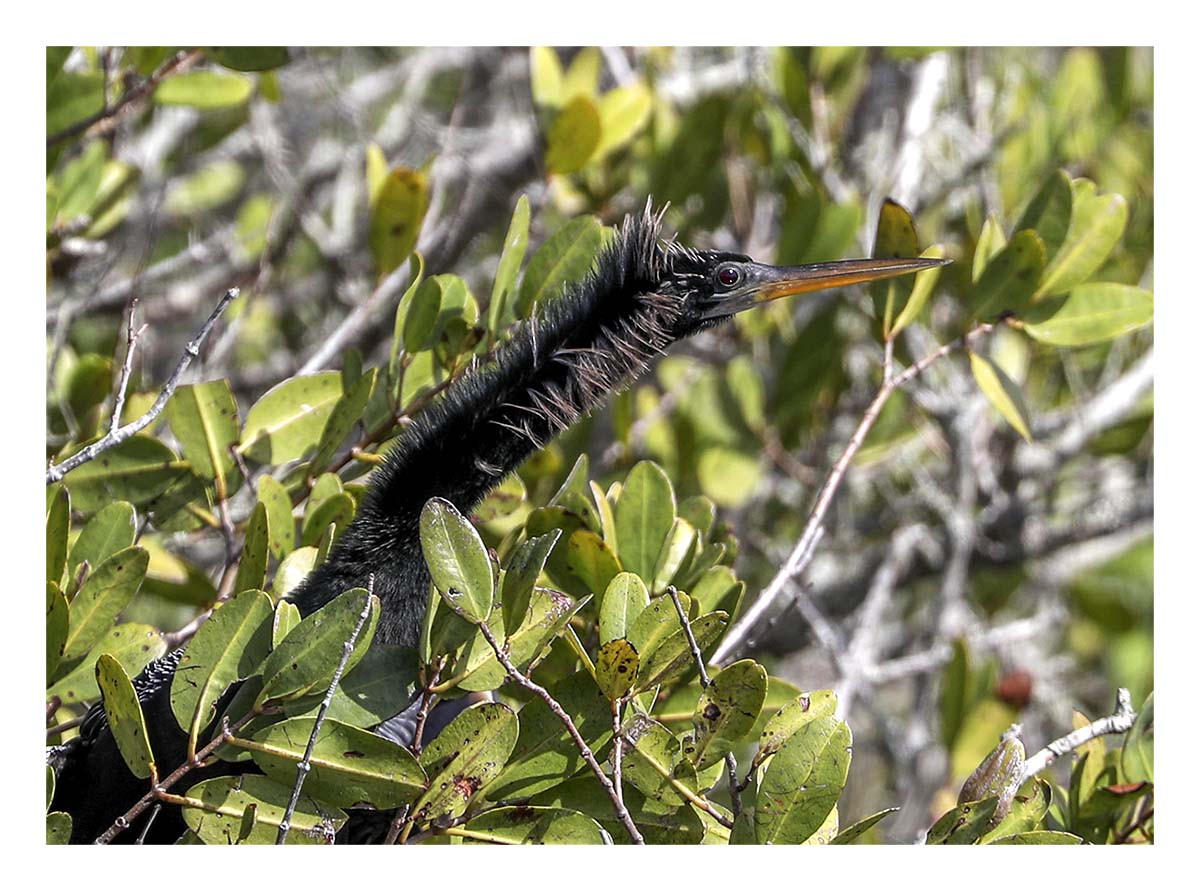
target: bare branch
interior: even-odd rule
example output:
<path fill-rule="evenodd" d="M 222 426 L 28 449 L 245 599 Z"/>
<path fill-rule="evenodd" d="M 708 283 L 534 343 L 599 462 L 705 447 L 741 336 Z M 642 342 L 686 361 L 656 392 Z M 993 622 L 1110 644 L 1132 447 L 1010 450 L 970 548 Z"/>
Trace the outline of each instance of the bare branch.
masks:
<path fill-rule="evenodd" d="M 1108 716 L 1097 720 L 1062 737 L 1055 740 L 1026 760 L 1022 783 L 1048 767 L 1060 757 L 1102 735 L 1125 733 L 1132 727 L 1138 715 L 1132 708 L 1130 691 L 1125 688 L 1119 688 L 1114 712 Z"/>
<path fill-rule="evenodd" d="M 230 288 L 224 295 L 197 334 L 187 345 L 176 367 L 153 404 L 145 414 L 105 436 L 66 459 L 60 465 L 53 465 L 47 470 L 46 481 L 47 485 L 57 482 L 71 471 L 127 440 L 149 425 L 161 414 L 187 368 L 198 354 L 201 346 L 218 319 L 232 300 L 239 296 L 238 288 Z"/>

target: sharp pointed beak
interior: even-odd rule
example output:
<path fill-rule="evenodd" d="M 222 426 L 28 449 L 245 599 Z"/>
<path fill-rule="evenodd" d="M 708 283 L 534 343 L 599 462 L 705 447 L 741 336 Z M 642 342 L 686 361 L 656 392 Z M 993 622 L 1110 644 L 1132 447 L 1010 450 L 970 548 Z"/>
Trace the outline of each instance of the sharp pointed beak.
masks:
<path fill-rule="evenodd" d="M 746 282 L 740 287 L 723 295 L 718 295 L 706 317 L 727 316 L 779 298 L 817 291 L 889 279 L 949 264 L 952 260 L 940 258 L 877 258 L 838 261 L 796 266 L 771 266 L 763 264 L 746 264 Z"/>

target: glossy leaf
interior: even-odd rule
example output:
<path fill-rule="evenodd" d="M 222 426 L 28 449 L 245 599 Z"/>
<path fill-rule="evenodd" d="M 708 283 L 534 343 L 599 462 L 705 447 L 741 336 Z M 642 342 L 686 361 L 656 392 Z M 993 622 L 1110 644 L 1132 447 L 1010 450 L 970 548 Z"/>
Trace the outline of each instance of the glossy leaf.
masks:
<path fill-rule="evenodd" d="M 248 521 L 243 541 L 243 548 L 239 561 L 233 591 L 239 592 L 251 589 L 261 589 L 265 587 L 265 579 L 270 553 L 270 540 L 269 517 L 266 505 L 260 501 L 255 507 Z"/>
<path fill-rule="evenodd" d="M 504 628 L 507 635 L 513 634 L 526 619 L 534 587 L 550 553 L 561 535 L 561 530 L 553 529 L 545 534 L 529 539 L 518 549 L 509 562 L 504 575 L 501 598 Z"/>
<path fill-rule="evenodd" d="M 300 547 L 285 556 L 278 566 L 273 580 L 271 592 L 274 598 L 278 601 L 290 594 L 308 575 L 312 570 L 316 562 L 317 552 L 316 547 Z"/>
<path fill-rule="evenodd" d="M 442 732 L 425 747 L 420 756 L 420 763 L 429 778 L 428 790 L 412 808 L 418 823 L 455 817 L 463 813 L 477 792 L 498 775 L 511 754 L 518 736 L 518 720 L 509 706 L 492 702 L 485 702 L 462 711 Z"/>
<path fill-rule="evenodd" d="M 136 506 L 145 504 L 164 492 L 181 474 L 185 465 L 179 462 L 175 454 L 157 439 L 148 435 L 137 435 L 70 472 L 65 479 L 71 491 L 72 507 L 76 510 L 87 512 L 98 510 L 115 501 L 128 501 Z"/>
<path fill-rule="evenodd" d="M 977 283 L 972 300 L 974 316 L 989 321 L 1005 311 L 1020 315 L 1028 307 L 1046 261 L 1045 247 L 1034 230 L 1023 230 L 1016 233 L 1004 248 L 990 261 Z"/>
<path fill-rule="evenodd" d="M 522 806 L 494 809 L 473 818 L 460 828 L 453 830 L 455 836 L 493 844 L 605 844 L 605 832 L 596 821 L 580 813 L 559 808 Z"/>
<path fill-rule="evenodd" d="M 271 632 L 271 648 L 273 649 L 301 622 L 301 616 L 298 607 L 286 600 L 281 600 L 275 606 L 272 619 Z"/>
<path fill-rule="evenodd" d="M 518 304 L 518 317 L 527 318 L 535 306 L 557 298 L 566 284 L 580 281 L 590 268 L 603 240 L 603 230 L 598 220 L 591 216 L 580 216 L 568 222 L 541 245 L 531 258 L 523 277 Z"/>
<path fill-rule="evenodd" d="M 143 779 L 149 778 L 154 767 L 154 757 L 150 746 L 145 720 L 137 694 L 132 683 L 117 659 L 108 654 L 101 654 L 95 665 L 96 677 L 109 727 L 126 766 L 134 776 Z"/>
<path fill-rule="evenodd" d="M 695 709 L 693 720 L 694 732 L 684 743 L 684 751 L 699 771 L 718 762 L 749 734 L 757 719 L 766 695 L 768 681 L 766 670 L 752 659 L 746 659 L 729 665 L 713 676 L 711 684 L 703 690 Z"/>
<path fill-rule="evenodd" d="M 136 676 L 151 661 L 164 654 L 166 646 L 160 632 L 148 625 L 132 623 L 118 625 L 107 632 L 80 663 L 54 682 L 46 691 L 47 699 L 58 696 L 64 705 L 97 699 L 99 692 L 95 677 L 95 665 L 100 655 L 107 653 L 115 657 L 129 676 Z M 63 670 L 64 665 L 59 665 L 59 672 Z"/>
<path fill-rule="evenodd" d="M 318 733 L 304 787 L 305 791 L 324 802 L 345 808 L 364 803 L 380 809 L 393 808 L 413 801 L 425 789 L 426 777 L 415 757 L 406 749 L 391 741 L 364 730 L 327 718 Z M 286 786 L 294 781 L 298 763 L 303 759 L 314 725 L 314 718 L 290 718 L 262 729 L 253 735 L 252 758 L 265 774 Z"/>
<path fill-rule="evenodd" d="M 598 594 L 606 590 L 611 581 L 621 572 L 621 565 L 614 553 L 598 534 L 586 529 L 581 529 L 572 533 L 567 542 L 566 560 L 568 568 L 583 584 L 587 591 Z"/>
<path fill-rule="evenodd" d="M 1153 321 L 1153 296 L 1150 291 L 1132 286 L 1108 283 L 1090 283 L 1075 288 L 1065 299 L 1045 301 L 1032 309 L 1022 328 L 1035 339 L 1054 346 L 1075 347 L 1104 342 L 1148 325 Z"/>
<path fill-rule="evenodd" d="M 62 662 L 70 662 L 83 656 L 109 631 L 118 615 L 130 602 L 144 579 L 148 563 L 148 553 L 140 547 L 130 547 L 117 552 L 92 570 L 71 604 L 71 623 L 63 648 Z"/>
<path fill-rule="evenodd" d="M 520 711 L 520 731 L 510 758 L 497 778 L 485 791 L 487 798 L 497 801 L 521 799 L 555 787 L 584 768 L 586 762 L 564 724 L 540 698 L 535 698 Z M 546 687 L 549 693 L 568 715 L 593 752 L 599 751 L 611 737 L 612 721 L 610 703 L 587 672 L 576 672 Z"/>
<path fill-rule="evenodd" d="M 93 568 L 98 567 L 106 559 L 121 550 L 131 547 L 136 539 L 136 515 L 133 506 L 127 502 L 118 501 L 108 505 L 96 512 L 84 526 L 71 548 L 67 570 L 73 578 L 81 563 L 85 561 Z"/>
<path fill-rule="evenodd" d="M 669 637 L 681 629 L 677 612 L 671 597 L 663 595 L 653 598 L 650 602 L 636 617 L 628 627 L 627 637 L 637 650 L 643 662 L 652 657 L 662 643 Z M 687 595 L 680 593 L 679 597 L 685 613 L 690 615 L 691 600 Z"/>
<path fill-rule="evenodd" d="M 530 220 L 530 207 L 527 195 L 523 194 L 518 200 L 501 251 L 493 283 L 488 310 L 488 330 L 494 335 L 513 318 L 511 301 L 520 267 L 527 249 Z"/>
<path fill-rule="evenodd" d="M 239 420 L 237 403 L 227 380 L 217 380 L 199 384 L 180 386 L 167 404 L 166 415 L 185 457 L 190 463 L 194 472 L 205 479 L 216 481 L 218 493 L 228 490 L 230 477 L 237 471 L 230 447 L 237 443 L 239 435 Z"/>
<path fill-rule="evenodd" d="M 216 716 L 216 704 L 232 683 L 254 673 L 270 651 L 273 613 L 270 597 L 261 591 L 247 589 L 220 607 L 197 631 L 180 660 L 171 682 L 170 701 L 172 711 L 180 727 L 189 735 L 189 751 L 194 751 L 200 734 Z"/>
<path fill-rule="evenodd" d="M 652 580 L 659 556 L 675 521 L 675 495 L 669 478 L 657 464 L 643 460 L 630 471 L 615 509 L 617 532 L 617 554 L 624 569 L 635 573 L 643 578 Z"/>
<path fill-rule="evenodd" d="M 1032 437 L 1028 412 L 1019 388 L 995 362 L 982 354 L 971 352 L 969 356 L 971 369 L 978 385 L 989 401 L 1012 427 L 1027 441 L 1031 441 Z"/>
<path fill-rule="evenodd" d="M 622 638 L 609 641 L 601 646 L 596 663 L 596 683 L 611 702 L 615 701 L 625 696 L 636 681 L 639 662 L 637 651 L 628 640 Z"/>
<path fill-rule="evenodd" d="M 786 739 L 771 761 L 760 782 L 754 817 L 757 837 L 761 844 L 796 844 L 804 841 L 819 829 L 837 802 L 847 778 L 850 761 L 851 734 L 848 725 L 834 717 L 822 717 L 807 723 Z"/>
<path fill-rule="evenodd" d="M 1086 281 L 1102 264 L 1119 241 L 1125 229 L 1128 216 L 1128 204 L 1123 196 L 1115 194 L 1097 195 L 1095 184 L 1085 180 L 1077 180 L 1072 185 L 1073 198 L 1070 223 L 1062 245 L 1049 262 L 1033 299 L 1037 300 L 1065 293 Z"/>
<path fill-rule="evenodd" d="M 185 823 L 204 843 L 212 845 L 247 844 L 274 844 L 291 795 L 291 784 L 282 785 L 265 776 L 248 775 L 208 779 L 188 789 L 186 797 L 202 803 L 204 807 L 183 807 L 182 812 Z M 326 804 L 305 793 L 301 795 L 291 818 L 287 844 L 332 844 L 335 833 L 346 822 L 346 814 L 339 809 Z M 252 806 L 256 809 L 251 829 L 243 838 L 245 810 Z"/>
<path fill-rule="evenodd" d="M 353 498 L 347 493 L 340 492 L 320 502 L 305 519 L 301 533 L 301 546 L 318 546 L 322 538 L 331 526 L 335 527 L 335 537 L 345 530 L 353 520 L 355 506 Z"/>
<path fill-rule="evenodd" d="M 643 662 L 636 688 L 639 692 L 673 680 L 694 665 L 694 658 L 683 627 L 679 627 L 662 641 Z M 728 622 L 728 615 L 722 611 L 702 616 L 690 623 L 697 644 L 702 651 L 719 638 Z"/>
<path fill-rule="evenodd" d="M 341 376 L 335 372 L 322 372 L 313 375 L 290 378 L 270 389 L 250 409 L 245 420 L 240 451 L 249 458 L 264 464 L 279 464 L 300 458 L 318 443 L 329 416 L 342 396 Z"/>
<path fill-rule="evenodd" d="M 378 369 L 372 368 L 366 371 L 336 404 L 329 416 L 322 431 L 317 450 L 310 461 L 309 472 L 312 476 L 324 471 L 355 426 L 361 422 L 376 379 Z"/>
<path fill-rule="evenodd" d="M 623 775 L 626 780 L 649 799 L 669 807 L 677 807 L 684 804 L 684 799 L 673 785 L 674 771 L 681 759 L 681 748 L 679 742 L 664 725 L 644 715 L 637 715 L 624 727 L 624 734 L 629 743 L 624 760 Z"/>
<path fill-rule="evenodd" d="M 997 807 L 997 799 L 990 798 L 985 800 L 959 804 L 940 818 L 928 832 L 925 843 L 931 845 L 938 844 L 974 844 L 984 835 L 992 821 Z"/>
<path fill-rule="evenodd" d="M 263 687 L 255 702 L 256 706 L 274 700 L 294 699 L 314 690 L 327 687 L 339 662 L 345 643 L 349 640 L 369 597 L 370 614 L 346 667 L 347 672 L 360 660 L 369 647 L 378 621 L 380 607 L 378 598 L 361 588 L 355 588 L 342 594 L 325 606 L 306 617 L 267 657 L 262 665 Z"/>
<path fill-rule="evenodd" d="M 798 696 L 785 703 L 767 722 L 759 737 L 759 750 L 754 759 L 755 764 L 759 764 L 767 757 L 776 753 L 789 738 L 803 727 L 816 720 L 833 716 L 836 712 L 837 698 L 831 690 L 818 690 Z"/>
<path fill-rule="evenodd" d="M 621 638 L 625 638 L 628 630 L 634 620 L 649 604 L 649 593 L 643 581 L 637 575 L 627 572 L 622 572 L 614 576 L 609 584 L 600 603 L 599 618 L 600 642 L 604 643 Z"/>
<path fill-rule="evenodd" d="M 476 623 L 486 621 L 491 612 L 494 593 L 494 582 L 491 560 L 477 530 L 449 501 L 435 497 L 427 502 L 421 513 L 420 532 L 422 550 L 434 584 L 450 607 L 469 621 Z"/>

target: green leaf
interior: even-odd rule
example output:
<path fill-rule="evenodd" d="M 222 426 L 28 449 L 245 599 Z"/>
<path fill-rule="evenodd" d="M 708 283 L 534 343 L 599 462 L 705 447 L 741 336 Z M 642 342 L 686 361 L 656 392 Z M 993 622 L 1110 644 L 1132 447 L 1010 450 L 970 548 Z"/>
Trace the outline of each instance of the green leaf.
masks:
<path fill-rule="evenodd" d="M 349 640 L 369 599 L 369 618 L 346 665 L 347 671 L 357 664 L 369 647 L 379 616 L 379 599 L 362 588 L 354 588 L 337 597 L 328 604 L 305 618 L 267 657 L 262 666 L 263 687 L 255 702 L 256 707 L 273 700 L 295 699 L 314 690 L 327 688 L 341 657 L 345 643 Z"/>
<path fill-rule="evenodd" d="M 72 819 L 69 813 L 62 812 L 53 812 L 46 815 L 46 845 L 65 845 L 70 844 L 72 829 Z"/>
<path fill-rule="evenodd" d="M 371 728 L 403 711 L 410 701 L 412 691 L 417 680 L 417 667 L 414 649 L 376 642 L 352 670 L 345 674 L 334 696 L 327 713 L 329 718 L 361 728 Z M 287 715 L 303 715 L 315 712 L 324 696 L 324 690 L 310 695 L 311 705 L 303 711 L 304 699 L 284 706 Z"/>
<path fill-rule="evenodd" d="M 604 643 L 626 637 L 627 632 L 634 620 L 649 604 L 649 593 L 643 581 L 637 575 L 627 572 L 621 572 L 613 577 L 604 593 L 599 610 L 599 620 L 600 642 Z"/>
<path fill-rule="evenodd" d="M 377 268 L 381 276 L 385 276 L 401 265 L 413 251 L 429 204 L 429 187 L 425 173 L 405 167 L 395 167 L 379 187 L 372 204 L 368 241 Z"/>
<path fill-rule="evenodd" d="M 939 700 L 938 704 L 942 742 L 946 749 L 952 749 L 963 723 L 966 711 L 970 703 L 968 699 L 972 673 L 969 652 L 963 639 L 957 638 L 950 643 L 952 648 L 951 657 L 942 674 L 939 690 Z"/>
<path fill-rule="evenodd" d="M 1010 425 L 1027 441 L 1032 441 L 1028 411 L 1019 388 L 997 364 L 987 357 L 972 351 L 969 355 L 972 372 L 981 390 L 991 403 Z"/>
<path fill-rule="evenodd" d="M 602 158 L 627 144 L 644 128 L 652 113 L 653 95 L 648 87 L 639 81 L 607 92 L 596 102 L 600 121 L 601 136 L 595 152 L 596 159 Z"/>
<path fill-rule="evenodd" d="M 1043 241 L 1048 256 L 1055 256 L 1067 236 L 1072 214 L 1072 186 L 1069 174 L 1063 170 L 1058 170 L 1049 177 L 1027 207 L 1016 226 L 1016 230 L 1035 229 Z"/>
<path fill-rule="evenodd" d="M 618 542 L 617 551 L 623 568 L 652 581 L 658 558 L 674 524 L 676 512 L 674 491 L 669 479 L 660 466 L 648 461 L 642 461 L 629 472 L 615 510 Z"/>
<path fill-rule="evenodd" d="M 928 832 L 925 844 L 974 844 L 986 832 L 994 817 L 997 806 L 997 798 L 990 798 L 985 800 L 960 804 L 941 817 Z"/>
<path fill-rule="evenodd" d="M 818 830 L 836 804 L 847 779 L 851 755 L 851 731 L 845 723 L 831 716 L 808 722 L 786 739 L 769 764 L 759 786 L 754 818 L 756 834 L 760 844 L 800 844 Z"/>
<path fill-rule="evenodd" d="M 623 697 L 629 692 L 637 677 L 639 660 L 637 651 L 628 640 L 622 638 L 607 642 L 600 647 L 596 664 L 596 683 L 609 700 L 614 702 Z"/>
<path fill-rule="evenodd" d="M 349 434 L 361 420 L 376 379 L 378 369 L 372 367 L 364 373 L 336 404 L 324 426 L 316 452 L 310 462 L 308 474 L 315 476 L 323 472 Z"/>
<path fill-rule="evenodd" d="M 640 692 L 675 679 L 694 665 L 694 658 L 684 629 L 679 627 L 656 647 L 648 658 L 643 659 L 636 692 Z M 697 645 L 702 651 L 719 638 L 728 622 L 728 614 L 721 612 L 706 614 L 690 623 Z"/>
<path fill-rule="evenodd" d="M 829 843 L 837 845 L 851 844 L 882 820 L 891 814 L 899 811 L 900 807 L 889 807 L 860 820 L 839 832 Z"/>
<path fill-rule="evenodd" d="M 568 102 L 578 96 L 595 97 L 598 88 L 601 59 L 599 50 L 595 47 L 583 47 L 573 57 L 564 75 L 562 99 Z"/>
<path fill-rule="evenodd" d="M 163 80 L 156 88 L 154 94 L 154 102 L 161 105 L 182 105 L 204 110 L 224 109 L 245 104 L 254 93 L 254 79 L 242 75 L 210 70 L 201 70 L 174 74 Z"/>
<path fill-rule="evenodd" d="M 200 734 L 215 717 L 217 702 L 234 682 L 252 675 L 266 657 L 271 646 L 273 609 L 270 599 L 263 591 L 245 590 L 223 605 L 199 628 L 180 660 L 171 682 L 170 702 L 172 711 L 180 727 L 189 735 L 189 751 L 195 751 Z"/>
<path fill-rule="evenodd" d="M 183 806 L 182 814 L 186 824 L 204 843 L 212 845 L 247 844 L 274 844 L 291 795 L 291 784 L 284 786 L 264 776 L 247 775 L 209 779 L 191 787 L 185 796 L 202 803 L 204 808 Z M 323 803 L 306 794 L 302 794 L 291 817 L 287 844 L 332 844 L 334 835 L 346 821 L 346 814 L 339 809 Z M 255 810 L 252 828 L 243 839 L 245 810 L 253 806 Z"/>
<path fill-rule="evenodd" d="M 402 361 L 402 350 L 408 353 L 414 353 L 426 348 L 440 310 L 441 298 L 441 288 L 425 282 L 425 271 L 424 258 L 417 251 L 409 257 L 410 273 L 410 282 L 398 304 L 393 329 L 393 338 L 389 357 L 388 378 L 393 387 L 402 379 L 405 370 Z"/>
<path fill-rule="evenodd" d="M 880 207 L 872 258 L 905 258 L 917 256 L 918 240 L 912 216 L 906 208 L 888 198 Z M 913 276 L 903 276 L 889 281 L 871 283 L 868 288 L 875 306 L 876 316 L 883 324 L 882 332 L 885 338 L 891 336 L 894 320 L 908 299 L 913 287 Z"/>
<path fill-rule="evenodd" d="M 305 519 L 301 534 L 301 545 L 316 547 L 331 525 L 335 527 L 334 535 L 340 535 L 353 521 L 355 504 L 353 499 L 348 493 L 340 492 L 320 502 Z"/>
<path fill-rule="evenodd" d="M 522 806 L 516 807 L 505 807 L 492 810 L 473 818 L 461 827 L 451 830 L 455 836 L 495 844 L 572 844 L 606 844 L 605 832 L 595 820 L 577 812 L 559 808 Z"/>
<path fill-rule="evenodd" d="M 342 396 L 341 376 L 336 372 L 322 372 L 317 374 L 288 379 L 268 390 L 248 412 L 239 449 L 241 453 L 262 464 L 279 464 L 300 458 L 310 449 L 317 445 L 329 417 Z"/>
<path fill-rule="evenodd" d="M 751 658 L 731 664 L 713 676 L 711 684 L 702 691 L 693 716 L 694 733 L 684 742 L 684 750 L 698 770 L 702 770 L 722 760 L 753 728 L 766 696 L 767 686 L 767 671 Z"/>
<path fill-rule="evenodd" d="M 494 335 L 510 322 L 513 316 L 509 300 L 514 289 L 519 271 L 527 249 L 530 219 L 530 207 L 527 195 L 522 194 L 518 200 L 503 245 L 497 267 L 488 308 L 488 330 Z"/>
<path fill-rule="evenodd" d="M 789 738 L 806 725 L 818 719 L 832 717 L 835 713 L 837 705 L 837 698 L 831 690 L 819 690 L 802 694 L 785 703 L 767 722 L 759 737 L 759 750 L 754 760 L 756 766 L 768 757 L 775 754 Z"/>
<path fill-rule="evenodd" d="M 275 600 L 282 600 L 304 581 L 316 563 L 317 551 L 316 547 L 300 547 L 285 556 L 278 566 L 273 580 L 271 592 Z"/>
<path fill-rule="evenodd" d="M 592 267 L 593 261 L 603 242 L 605 232 L 597 219 L 591 216 L 580 216 L 566 223 L 535 252 L 524 273 L 518 304 L 518 317 L 527 318 L 535 307 L 559 296 L 565 284 L 580 281 Z"/>
<path fill-rule="evenodd" d="M 1151 735 L 1154 717 L 1154 707 L 1153 694 L 1150 694 L 1141 708 L 1133 726 L 1128 733 L 1121 751 L 1120 762 L 1123 782 L 1129 783 L 1144 782 L 1154 782 L 1154 759 L 1153 742 Z"/>
<path fill-rule="evenodd" d="M 494 592 L 492 565 L 485 546 L 476 529 L 450 502 L 440 498 L 428 500 L 422 511 L 420 522 L 420 535 L 422 550 L 434 584 L 452 610 L 474 623 L 486 621 L 492 609 Z"/>
<path fill-rule="evenodd" d="M 972 266 L 972 282 L 978 282 L 984 271 L 993 258 L 1003 250 L 1006 243 L 1006 238 L 1003 228 L 993 213 L 985 221 L 981 229 L 974 252 Z"/>
<path fill-rule="evenodd" d="M 1037 340 L 1054 346 L 1075 347 L 1104 342 L 1150 324 L 1153 319 L 1153 296 L 1151 291 L 1127 285 L 1108 283 L 1090 283 L 1074 288 L 1065 299 L 1045 301 L 1032 309 L 1022 326 L 1027 333 Z"/>
<path fill-rule="evenodd" d="M 1128 206 L 1126 200 L 1118 194 L 1097 195 L 1095 184 L 1085 180 L 1078 180 L 1072 183 L 1072 208 L 1070 224 L 1061 247 L 1049 262 L 1042 277 L 1041 283 L 1034 295 L 1035 301 L 1065 293 L 1086 281 L 1101 265 L 1121 238 L 1128 218 Z"/>
<path fill-rule="evenodd" d="M 63 71 L 46 84 L 46 135 L 54 135 L 102 111 L 105 104 L 105 79 L 100 73 Z"/>
<path fill-rule="evenodd" d="M 46 676 L 48 680 L 53 676 L 61 658 L 68 631 L 70 619 L 69 604 L 63 594 L 55 583 L 51 582 L 46 585 L 47 598 L 46 619 Z"/>
<path fill-rule="evenodd" d="M 1021 315 L 1028 307 L 1046 261 L 1046 250 L 1035 230 L 1019 230 L 1003 249 L 990 261 L 976 285 L 972 299 L 973 313 L 978 318 L 991 319 L 1006 311 Z"/>
<path fill-rule="evenodd" d="M 275 648 L 301 621 L 301 617 L 298 607 L 286 600 L 281 600 L 275 606 L 273 614 L 271 630 L 271 649 Z"/>
<path fill-rule="evenodd" d="M 425 790 L 426 777 L 415 757 L 406 749 L 391 741 L 364 730 L 327 718 L 318 733 L 311 759 L 311 770 L 305 781 L 304 790 L 322 801 L 341 807 L 349 807 L 365 803 L 380 809 L 394 808 L 412 801 Z M 252 758 L 265 774 L 286 786 L 295 780 L 297 765 L 303 758 L 315 722 L 313 718 L 300 717 L 273 724 L 253 734 Z"/>
<path fill-rule="evenodd" d="M 224 67 L 239 71 L 252 72 L 265 71 L 281 67 L 289 62 L 289 53 L 287 47 L 277 46 L 264 47 L 242 46 L 234 47 L 209 47 L 205 52 L 206 56 Z"/>
<path fill-rule="evenodd" d="M 55 484 L 48 506 L 46 524 L 46 580 L 58 584 L 62 579 L 67 567 L 71 501 L 68 489 L 60 484 Z"/>
<path fill-rule="evenodd" d="M 103 142 L 97 141 L 88 145 L 81 155 L 66 165 L 59 179 L 60 194 L 56 217 L 59 224 L 65 224 L 84 214 L 90 214 L 99 193 L 107 152 Z"/>
<path fill-rule="evenodd" d="M 176 455 L 156 438 L 148 435 L 138 435 L 101 454 L 96 458 L 71 471 L 66 478 L 71 490 L 73 509 L 85 512 L 96 511 L 115 501 L 127 501 L 137 506 L 145 504 L 163 493 L 179 477 L 186 466 L 178 462 Z"/>
<path fill-rule="evenodd" d="M 1045 830 L 1035 830 L 1002 837 L 990 842 L 991 845 L 1079 845 L 1083 843 L 1083 839 L 1068 832 Z"/>
<path fill-rule="evenodd" d="M 523 799 L 555 787 L 585 767 L 586 762 L 566 727 L 541 698 L 535 698 L 521 709 L 519 735 L 508 763 L 485 791 L 487 798 L 494 801 Z M 547 690 L 572 720 L 580 734 L 593 752 L 599 751 L 611 737 L 612 723 L 610 703 L 586 671 L 573 673 L 547 686 Z"/>
<path fill-rule="evenodd" d="M 71 668 L 69 673 L 55 681 L 46 692 L 47 700 L 56 696 L 66 705 L 95 699 L 99 694 L 95 676 L 95 665 L 100 655 L 107 653 L 113 655 L 120 663 L 128 675 L 136 676 L 149 662 L 164 654 L 166 647 L 160 633 L 149 625 L 129 623 L 118 625 L 107 632 L 104 636 L 79 664 Z"/>
<path fill-rule="evenodd" d="M 634 619 L 628 630 L 627 637 L 637 650 L 642 661 L 649 659 L 666 639 L 681 629 L 677 612 L 671 596 L 663 595 L 653 598 L 650 602 Z M 690 614 L 691 599 L 683 593 L 678 595 L 685 614 Z"/>
<path fill-rule="evenodd" d="M 562 103 L 563 77 L 563 70 L 556 51 L 552 47 L 537 46 L 530 49 L 530 75 L 532 94 L 535 105 L 542 108 L 556 108 Z"/>
<path fill-rule="evenodd" d="M 136 691 L 118 660 L 108 654 L 103 654 L 98 657 L 95 667 L 97 683 L 102 697 L 104 711 L 117 746 L 127 767 L 134 776 L 143 779 L 149 778 L 154 767 L 154 758 L 149 742 L 145 721 Z"/>
<path fill-rule="evenodd" d="M 622 568 L 616 556 L 599 535 L 587 529 L 581 529 L 572 533 L 567 542 L 566 560 L 568 568 L 583 584 L 588 592 L 595 594 L 605 591 L 612 580 L 620 572 Z"/>
<path fill-rule="evenodd" d="M 677 517 L 658 557 L 653 577 L 653 588 L 657 591 L 664 591 L 696 551 L 698 537 L 694 528 L 684 519 Z"/>
<path fill-rule="evenodd" d="M 671 780 L 675 778 L 675 769 L 681 759 L 681 744 L 664 725 L 647 716 L 638 714 L 624 727 L 624 734 L 630 744 L 624 762 L 623 778 L 649 799 L 669 807 L 677 807 L 684 804 L 684 799 L 673 786 Z"/>
<path fill-rule="evenodd" d="M 723 445 L 713 445 L 700 452 L 696 472 L 702 491 L 716 503 L 725 508 L 735 509 L 745 505 L 750 499 L 762 476 L 759 459 L 739 449 Z"/>
<path fill-rule="evenodd" d="M 148 552 L 139 547 L 130 547 L 117 552 L 104 561 L 91 572 L 71 604 L 71 623 L 63 649 L 62 662 L 68 663 L 83 657 L 110 629 L 119 613 L 128 605 L 144 579 L 148 564 Z"/>
<path fill-rule="evenodd" d="M 414 819 L 420 823 L 452 818 L 462 814 L 477 792 L 499 774 L 514 748 L 518 734 L 518 720 L 509 707 L 499 703 L 485 702 L 463 711 L 434 739 L 425 747 L 420 756 L 420 763 L 429 778 L 428 790 L 413 807 Z"/>
<path fill-rule="evenodd" d="M 216 481 L 218 494 L 231 491 L 227 486 L 227 481 L 237 468 L 230 448 L 238 442 L 239 422 L 237 403 L 227 380 L 218 380 L 204 383 L 179 387 L 172 396 L 166 408 L 167 418 L 185 456 L 191 464 L 194 472 L 206 479 Z"/>
<path fill-rule="evenodd" d="M 501 594 L 504 629 L 510 637 L 523 623 L 527 615 L 534 587 L 550 553 L 561 535 L 561 529 L 553 529 L 545 534 L 529 539 L 518 549 L 509 562 L 504 575 Z"/>
<path fill-rule="evenodd" d="M 136 538 L 136 519 L 134 507 L 127 502 L 118 501 L 108 505 L 96 512 L 83 528 L 71 549 L 68 570 L 72 577 L 85 560 L 92 567 L 96 567 L 114 553 L 132 546 Z"/>
<path fill-rule="evenodd" d="M 239 561 L 233 589 L 236 592 L 264 588 L 267 567 L 270 554 L 270 540 L 269 517 L 266 505 L 260 501 L 255 507 L 247 523 L 242 552 Z"/>

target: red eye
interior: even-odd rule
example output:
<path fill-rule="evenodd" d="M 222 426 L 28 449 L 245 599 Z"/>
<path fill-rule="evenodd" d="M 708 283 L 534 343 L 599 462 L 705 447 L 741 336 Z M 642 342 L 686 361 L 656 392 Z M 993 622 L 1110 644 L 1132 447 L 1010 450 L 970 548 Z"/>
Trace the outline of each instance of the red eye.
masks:
<path fill-rule="evenodd" d="M 741 278 L 741 273 L 736 267 L 726 266 L 719 269 L 717 273 L 718 282 L 723 286 L 727 287 L 731 287 L 737 284 Z"/>

